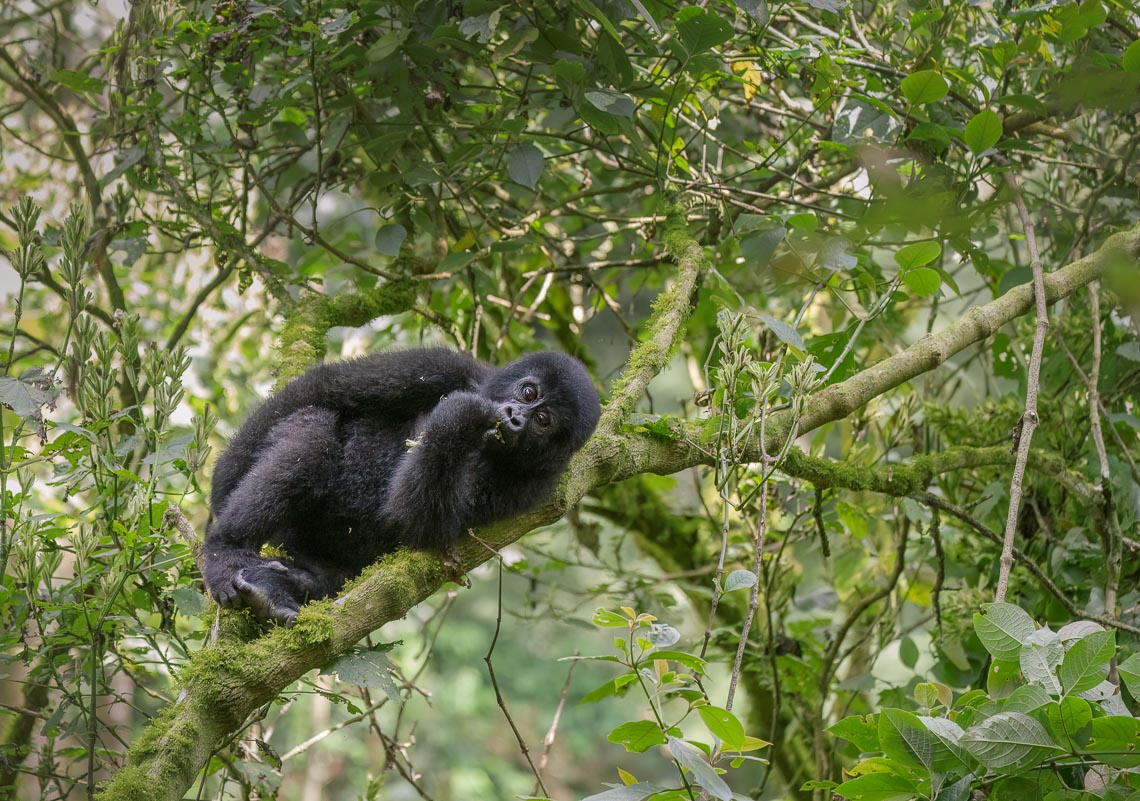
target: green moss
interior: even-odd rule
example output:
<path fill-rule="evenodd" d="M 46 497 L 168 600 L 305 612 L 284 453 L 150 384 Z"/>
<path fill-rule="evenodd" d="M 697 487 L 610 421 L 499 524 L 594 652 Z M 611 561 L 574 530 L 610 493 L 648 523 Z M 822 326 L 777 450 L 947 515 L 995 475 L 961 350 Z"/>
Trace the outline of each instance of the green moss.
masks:
<path fill-rule="evenodd" d="M 240 687 L 252 681 L 253 677 L 251 653 L 246 645 L 220 640 L 218 644 L 198 651 L 180 669 L 177 677 L 180 685 L 185 688 L 193 688 L 197 697 L 206 704 L 220 701 L 227 687 L 236 686 Z"/>
<path fill-rule="evenodd" d="M 337 326 L 359 327 L 380 316 L 399 313 L 411 309 L 417 296 L 418 283 L 411 277 L 400 277 L 372 288 L 330 297 L 317 294 L 307 295 L 299 300 L 288 313 L 279 341 L 278 376 L 278 387 L 299 374 L 324 356 L 327 350 L 326 336 L 330 328 Z"/>
<path fill-rule="evenodd" d="M 199 742 L 200 733 L 194 721 L 194 716 L 178 705 L 170 705 L 161 711 L 138 739 L 129 753 L 132 760 L 140 762 L 157 756 L 160 750 L 166 755 L 164 774 L 159 777 L 167 781 L 175 781 L 177 777 L 195 772 L 197 767 L 192 756 Z"/>
<path fill-rule="evenodd" d="M 301 650 L 330 643 L 334 635 L 334 623 L 332 615 L 332 600 L 326 600 L 311 602 L 302 607 L 291 629 L 285 632 L 285 645 L 291 650 Z"/>
<path fill-rule="evenodd" d="M 117 773 L 113 781 L 101 790 L 97 797 L 101 801 L 152 801 L 165 795 L 172 784 L 176 784 L 197 771 L 193 756 L 199 743 L 199 732 L 189 712 L 182 706 L 172 704 L 162 708 L 130 747 L 128 754 L 128 766 Z M 140 766 L 145 763 L 156 764 L 164 765 L 162 772 L 154 777 Z M 157 761 L 161 753 L 165 758 Z"/>
<path fill-rule="evenodd" d="M 96 797 L 97 801 L 153 801 L 164 796 L 167 788 L 163 780 L 150 776 L 141 768 L 137 766 L 127 766 L 116 773 L 113 780 L 97 792 Z"/>

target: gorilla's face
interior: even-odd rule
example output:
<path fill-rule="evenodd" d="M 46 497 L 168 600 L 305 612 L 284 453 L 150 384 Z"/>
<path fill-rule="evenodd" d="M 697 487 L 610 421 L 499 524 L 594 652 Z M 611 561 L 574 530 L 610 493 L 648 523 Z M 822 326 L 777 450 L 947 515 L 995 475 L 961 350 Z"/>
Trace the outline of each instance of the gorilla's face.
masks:
<path fill-rule="evenodd" d="M 484 396 L 498 404 L 500 412 L 499 434 L 504 456 L 525 458 L 531 468 L 560 470 L 572 454 L 585 443 L 593 431 L 600 414 L 598 395 L 581 363 L 565 354 L 545 352 L 528 355 L 496 374 L 482 390 Z"/>

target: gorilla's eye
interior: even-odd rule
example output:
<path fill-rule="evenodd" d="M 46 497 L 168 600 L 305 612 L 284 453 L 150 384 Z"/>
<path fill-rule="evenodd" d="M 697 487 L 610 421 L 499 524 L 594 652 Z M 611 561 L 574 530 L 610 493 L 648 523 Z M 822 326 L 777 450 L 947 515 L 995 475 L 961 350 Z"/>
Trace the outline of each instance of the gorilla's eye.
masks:
<path fill-rule="evenodd" d="M 541 428 L 545 428 L 549 426 L 551 422 L 551 418 L 548 412 L 544 410 L 540 410 L 535 413 L 534 417 L 535 421 Z"/>
<path fill-rule="evenodd" d="M 538 398 L 538 392 L 534 385 L 529 383 L 521 386 L 520 391 L 521 399 L 527 403 L 532 403 Z"/>

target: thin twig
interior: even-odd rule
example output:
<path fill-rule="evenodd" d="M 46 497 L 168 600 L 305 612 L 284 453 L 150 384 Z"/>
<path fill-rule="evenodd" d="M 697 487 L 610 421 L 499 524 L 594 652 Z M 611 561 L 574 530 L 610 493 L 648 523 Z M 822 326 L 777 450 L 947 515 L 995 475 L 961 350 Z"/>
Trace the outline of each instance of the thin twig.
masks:
<path fill-rule="evenodd" d="M 538 767 L 538 774 L 542 775 L 547 767 L 549 754 L 554 742 L 558 725 L 568 696 L 573 670 L 578 663 L 578 659 L 571 659 L 565 681 L 560 693 L 559 701 L 549 728 L 545 737 L 543 750 Z M 537 793 L 541 786 L 537 784 L 532 794 Z M 578 657 L 580 652 L 576 649 L 573 656 Z"/>
<path fill-rule="evenodd" d="M 1037 401 L 1040 371 L 1044 341 L 1049 325 L 1043 271 L 1032 221 L 1021 195 L 1015 176 L 1007 171 L 1005 178 L 1013 194 L 1026 239 L 1032 272 L 1036 315 L 1036 325 L 1030 361 L 1027 372 L 1027 386 L 1025 406 L 1015 441 L 1017 455 L 1011 480 L 1009 504 L 997 586 L 995 593 L 995 602 L 1004 602 L 1007 593 L 1009 578 L 1013 563 L 1013 551 L 1021 501 L 1023 480 L 1033 433 L 1038 424 Z"/>
<path fill-rule="evenodd" d="M 498 604 L 495 631 L 488 651 L 484 658 L 496 697 L 497 702 L 518 742 L 521 751 L 535 777 L 537 785 L 545 797 L 550 797 L 544 785 L 539 771 L 534 764 L 531 758 L 528 747 L 507 708 L 496 677 L 492 661 L 493 652 L 501 629 L 502 611 L 503 561 L 501 555 L 498 555 Z"/>
<path fill-rule="evenodd" d="M 1100 399 L 1098 387 L 1102 352 L 1100 310 L 1098 291 L 1098 282 L 1093 281 L 1088 287 L 1092 332 L 1093 360 L 1088 379 L 1088 400 L 1091 430 L 1100 466 L 1101 484 L 1100 488 L 1104 501 L 1104 535 L 1107 565 L 1104 608 L 1107 614 L 1115 615 L 1117 603 L 1122 559 L 1122 533 L 1116 516 L 1110 469 L 1100 421 Z"/>

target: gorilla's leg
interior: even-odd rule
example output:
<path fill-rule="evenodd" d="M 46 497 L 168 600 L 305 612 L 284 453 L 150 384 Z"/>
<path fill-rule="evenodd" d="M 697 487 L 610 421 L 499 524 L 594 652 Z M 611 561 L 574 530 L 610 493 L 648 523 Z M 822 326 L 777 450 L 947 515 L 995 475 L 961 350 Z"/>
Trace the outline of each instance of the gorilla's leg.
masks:
<path fill-rule="evenodd" d="M 288 550 L 304 506 L 321 500 L 335 476 L 339 445 L 337 441 L 337 415 L 329 410 L 310 407 L 292 413 L 275 425 L 263 449 L 256 454 L 253 465 L 229 496 L 207 534 L 205 544 L 205 579 L 209 592 L 223 608 L 249 604 L 261 615 L 282 621 L 293 619 L 300 604 L 324 586 L 309 570 L 301 570 L 289 563 L 260 556 L 260 546 L 267 542 L 283 542 Z"/>

